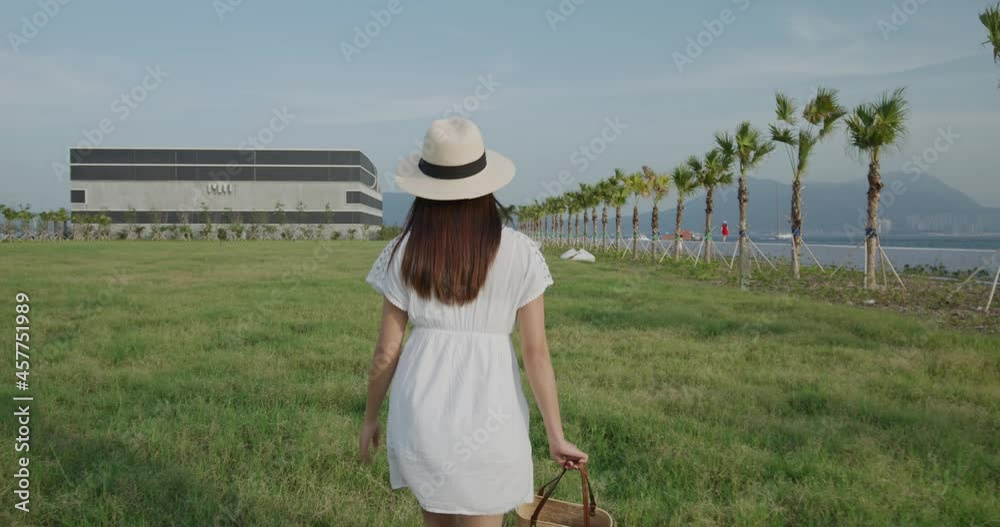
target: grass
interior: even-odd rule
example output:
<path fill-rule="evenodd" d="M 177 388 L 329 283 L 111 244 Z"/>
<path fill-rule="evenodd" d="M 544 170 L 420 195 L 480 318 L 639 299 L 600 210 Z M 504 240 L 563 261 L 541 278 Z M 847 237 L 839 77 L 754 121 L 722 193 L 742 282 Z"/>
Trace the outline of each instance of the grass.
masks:
<path fill-rule="evenodd" d="M 17 454 L 9 447 L 0 451 L 0 463 L 8 474 L 0 486 L 8 504 L 0 514 L 0 525 L 277 525 L 394 526 L 419 524 L 416 502 L 408 491 L 390 491 L 384 449 L 372 467 L 356 461 L 357 435 L 364 408 L 365 378 L 379 319 L 380 299 L 362 280 L 381 242 L 86 242 L 3 244 L 2 295 L 12 320 L 15 291 L 31 295 L 31 514 L 18 513 L 12 506 Z M 557 375 L 567 437 L 589 452 L 597 500 L 623 526 L 709 525 L 1000 525 L 1000 336 L 949 329 L 932 320 L 772 293 L 744 293 L 661 267 L 612 260 L 591 265 L 562 261 L 548 254 L 555 283 L 546 296 L 548 335 Z M 554 475 L 541 421 L 531 401 L 537 485 Z M 9 441 L 15 436 L 13 366 L 8 362 L 0 430 Z M 579 499 L 576 477 L 556 492 L 563 499 Z"/>

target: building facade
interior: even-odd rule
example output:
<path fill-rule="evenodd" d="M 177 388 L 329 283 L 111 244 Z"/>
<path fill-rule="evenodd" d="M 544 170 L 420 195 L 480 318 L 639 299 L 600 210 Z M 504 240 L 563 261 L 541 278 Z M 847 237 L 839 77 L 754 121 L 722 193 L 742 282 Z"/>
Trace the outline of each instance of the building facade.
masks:
<path fill-rule="evenodd" d="M 189 224 L 195 226 L 209 222 L 218 226 L 232 223 L 295 226 L 324 225 L 342 233 L 367 231 L 382 224 L 382 200 L 375 167 L 367 156 L 358 150 L 196 149 L 152 148 L 70 148 L 70 193 L 73 215 L 79 219 L 81 214 L 102 213 L 110 217 L 112 225 L 138 224 L 149 225 Z"/>

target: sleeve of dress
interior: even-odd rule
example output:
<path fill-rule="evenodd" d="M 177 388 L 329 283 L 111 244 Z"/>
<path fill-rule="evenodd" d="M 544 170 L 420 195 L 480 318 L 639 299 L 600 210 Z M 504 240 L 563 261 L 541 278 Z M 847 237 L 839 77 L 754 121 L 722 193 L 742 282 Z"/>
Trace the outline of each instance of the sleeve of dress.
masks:
<path fill-rule="evenodd" d="M 543 254 L 533 240 L 526 238 L 525 250 L 529 253 L 527 256 L 526 271 L 524 275 L 524 281 L 520 290 L 517 307 L 519 309 L 528 303 L 542 295 L 547 287 L 553 284 L 553 280 Z"/>
<path fill-rule="evenodd" d="M 397 237 L 387 244 L 372 266 L 367 276 L 366 281 L 394 305 L 404 311 L 408 311 L 409 292 L 402 282 L 400 271 L 400 263 L 403 256 L 403 247 L 396 251 L 391 262 L 389 260 L 391 253 L 399 238 Z"/>

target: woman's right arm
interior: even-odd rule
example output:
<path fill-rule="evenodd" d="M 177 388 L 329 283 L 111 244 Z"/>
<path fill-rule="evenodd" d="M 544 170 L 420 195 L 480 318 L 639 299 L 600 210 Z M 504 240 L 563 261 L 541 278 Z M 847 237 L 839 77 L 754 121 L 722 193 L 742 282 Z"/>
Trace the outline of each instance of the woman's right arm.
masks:
<path fill-rule="evenodd" d="M 553 459 L 561 465 L 568 468 L 578 468 L 578 463 L 586 463 L 588 455 L 564 438 L 554 373 L 545 333 L 544 306 L 543 295 L 522 306 L 517 312 L 518 325 L 520 330 L 521 352 L 530 386 L 544 421 L 551 455 Z"/>

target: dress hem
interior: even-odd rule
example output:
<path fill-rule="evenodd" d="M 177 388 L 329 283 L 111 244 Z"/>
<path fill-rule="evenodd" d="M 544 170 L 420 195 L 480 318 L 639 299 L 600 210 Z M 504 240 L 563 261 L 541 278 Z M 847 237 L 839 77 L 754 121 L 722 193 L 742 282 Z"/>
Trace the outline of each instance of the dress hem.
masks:
<path fill-rule="evenodd" d="M 536 496 L 532 495 L 530 499 L 523 501 L 518 501 L 511 505 L 496 509 L 485 511 L 476 511 L 468 509 L 451 509 L 439 507 L 430 507 L 426 506 L 417 498 L 420 508 L 428 512 L 439 514 L 450 514 L 474 516 L 482 516 L 506 514 L 515 511 L 520 505 L 533 503 Z M 408 485 L 404 484 L 398 487 L 392 487 L 392 491 L 405 488 L 409 489 Z"/>

